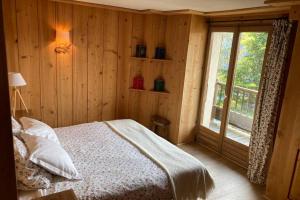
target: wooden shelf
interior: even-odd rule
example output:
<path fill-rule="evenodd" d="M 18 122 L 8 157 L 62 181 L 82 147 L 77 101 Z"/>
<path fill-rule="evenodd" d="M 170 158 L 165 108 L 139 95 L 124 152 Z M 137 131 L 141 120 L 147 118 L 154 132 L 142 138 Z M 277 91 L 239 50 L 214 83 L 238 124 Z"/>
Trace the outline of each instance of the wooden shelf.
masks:
<path fill-rule="evenodd" d="M 169 91 L 157 91 L 151 90 L 139 89 L 129 88 L 130 91 L 138 92 L 147 93 L 156 94 L 165 95 L 169 95 L 170 94 Z"/>
<path fill-rule="evenodd" d="M 170 59 L 157 59 L 153 58 L 149 60 L 151 61 L 149 62 L 161 62 L 166 63 L 170 63 L 173 61 Z"/>
<path fill-rule="evenodd" d="M 129 90 L 137 92 L 146 92 L 148 90 L 142 89 L 129 88 Z"/>
<path fill-rule="evenodd" d="M 146 58 L 140 57 L 131 57 L 132 60 L 142 61 L 155 62 L 169 63 L 173 61 L 170 59 L 160 59 L 150 58 L 144 57 Z"/>
<path fill-rule="evenodd" d="M 148 92 L 155 94 L 167 95 L 171 94 L 167 91 L 159 91 L 149 90 Z"/>
<path fill-rule="evenodd" d="M 146 57 L 144 57 L 146 58 L 142 57 L 131 57 L 131 59 L 139 61 L 147 61 L 150 59 Z"/>

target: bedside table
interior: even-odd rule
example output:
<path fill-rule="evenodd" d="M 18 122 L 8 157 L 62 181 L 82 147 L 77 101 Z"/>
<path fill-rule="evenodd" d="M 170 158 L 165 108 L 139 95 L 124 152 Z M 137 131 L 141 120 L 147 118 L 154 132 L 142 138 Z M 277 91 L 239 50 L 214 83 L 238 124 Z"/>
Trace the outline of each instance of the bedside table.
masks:
<path fill-rule="evenodd" d="M 41 197 L 34 199 L 35 200 L 78 200 L 76 196 L 75 195 L 74 191 L 71 189 L 69 190 L 68 190 L 56 193 Z"/>
<path fill-rule="evenodd" d="M 169 131 L 170 121 L 167 119 L 163 117 L 157 115 L 153 115 L 151 119 L 151 130 L 155 133 L 164 138 L 167 140 L 169 139 Z"/>

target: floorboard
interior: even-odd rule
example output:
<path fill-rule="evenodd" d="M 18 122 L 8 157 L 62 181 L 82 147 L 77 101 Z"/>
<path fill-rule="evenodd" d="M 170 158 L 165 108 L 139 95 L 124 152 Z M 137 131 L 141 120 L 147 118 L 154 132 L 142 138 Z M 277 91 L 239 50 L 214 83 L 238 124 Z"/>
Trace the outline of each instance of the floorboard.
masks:
<path fill-rule="evenodd" d="M 256 185 L 250 183 L 247 178 L 246 174 L 246 170 L 241 167 L 234 164 L 216 153 L 205 148 L 196 143 L 194 144 L 190 144 L 180 145 L 179 147 L 185 151 L 191 154 L 201 161 L 207 168 L 212 176 L 215 182 L 215 188 L 212 192 L 208 197 L 208 200 L 263 200 L 264 193 L 265 187 Z"/>

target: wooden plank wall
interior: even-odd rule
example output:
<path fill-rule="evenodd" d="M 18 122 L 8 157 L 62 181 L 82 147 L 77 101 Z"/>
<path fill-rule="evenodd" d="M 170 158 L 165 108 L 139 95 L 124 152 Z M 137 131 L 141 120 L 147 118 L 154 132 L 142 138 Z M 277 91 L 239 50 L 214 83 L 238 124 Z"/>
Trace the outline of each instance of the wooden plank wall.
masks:
<path fill-rule="evenodd" d="M 144 15 L 139 17 L 135 15 L 128 20 L 133 24 L 131 42 L 131 56 L 135 56 L 135 46 L 142 43 L 147 46 L 147 57 L 152 58 L 154 57 L 155 47 L 160 46 L 165 46 L 167 53 L 167 58 L 172 59 L 172 63 L 147 62 L 136 60 L 129 60 L 127 66 L 127 72 L 130 78 L 126 85 L 123 85 L 122 91 L 128 91 L 128 88 L 132 86 L 132 80 L 135 75 L 141 74 L 144 78 L 144 86 L 146 90 L 151 90 L 154 86 L 154 80 L 161 75 L 165 80 L 166 88 L 169 92 L 169 95 L 161 95 L 149 93 L 143 93 L 132 91 L 123 94 L 124 100 L 129 99 L 127 103 L 128 105 L 127 113 L 120 113 L 124 116 L 128 116 L 149 127 L 151 116 L 158 114 L 161 116 L 165 117 L 171 121 L 170 134 L 171 141 L 178 141 L 178 127 L 179 102 L 179 98 L 182 94 L 180 88 L 181 81 L 177 81 L 183 78 L 185 67 L 186 43 L 182 42 L 173 42 L 181 40 L 184 41 L 188 40 L 188 28 L 190 16 L 186 15 L 182 16 Z M 124 108 L 121 102 L 120 106 Z"/>
<path fill-rule="evenodd" d="M 179 129 L 180 135 L 179 141 L 191 141 L 194 139 L 194 135 L 190 133 L 194 131 L 196 122 L 198 118 L 198 107 L 200 99 L 201 76 L 198 75 L 202 73 L 205 55 L 205 50 L 207 38 L 208 28 L 207 24 L 205 23 L 205 19 L 197 16 L 192 16 L 189 34 L 190 34 L 189 39 L 187 54 L 186 62 L 185 79 L 183 84 L 182 107 L 180 117 L 180 125 Z"/>
<path fill-rule="evenodd" d="M 183 88 L 198 87 L 200 79 L 195 79 L 191 74 L 200 73 L 196 76 L 201 77 L 201 60 L 193 60 L 194 56 L 201 56 L 205 45 L 204 39 L 201 35 L 206 32 L 205 22 L 202 17 L 189 15 L 166 15 L 150 14 L 146 15 L 56 2 L 41 0 L 3 0 L 7 8 L 6 19 L 7 46 L 9 65 L 9 71 L 20 71 L 28 84 L 21 92 L 34 117 L 40 119 L 54 127 L 59 127 L 93 121 L 109 120 L 119 118 L 131 118 L 149 127 L 151 116 L 158 114 L 171 120 L 170 137 L 172 142 L 177 143 L 185 141 L 187 137 L 179 137 L 180 117 L 182 107 L 189 103 L 183 103 Z M 145 80 L 145 89 L 150 90 L 154 88 L 154 79 L 160 76 L 164 78 L 169 95 L 133 92 L 128 89 L 132 86 L 133 77 L 138 74 L 143 75 Z M 131 59 L 135 54 L 135 46 L 142 43 L 147 46 L 147 57 L 154 58 L 155 48 L 159 46 L 166 48 L 167 56 L 173 62 L 145 62 Z M 54 50 L 56 45 L 55 40 L 55 29 L 70 31 L 72 47 L 66 54 L 56 54 Z M 197 33 L 191 41 L 196 44 L 190 44 L 191 31 L 197 31 L 201 34 Z M 198 29 L 190 28 L 197 20 L 201 22 Z M 189 129 L 184 133 L 188 135 L 192 132 L 189 125 L 180 129 Z M 189 85 L 184 86 L 184 80 L 192 79 Z M 193 126 L 196 120 L 187 118 Z M 193 51 L 194 47 L 202 49 Z M 191 58 L 191 62 L 186 61 Z"/>
<path fill-rule="evenodd" d="M 23 87 L 21 91 L 26 103 L 31 110 L 33 117 L 40 119 L 53 127 L 64 126 L 98 120 L 108 120 L 116 118 L 118 50 L 119 22 L 117 11 L 103 10 L 103 9 L 39 0 L 31 0 L 27 1 L 17 0 L 5 0 L 4 4 L 7 9 L 5 14 L 6 32 L 6 40 L 8 55 L 9 71 L 20 71 L 27 82 L 27 86 Z M 55 29 L 70 31 L 72 47 L 66 54 L 56 54 L 54 50 L 56 45 L 55 40 Z"/>
<path fill-rule="evenodd" d="M 204 18 L 199 16 L 183 15 L 163 16 L 165 15 L 140 15 L 134 14 L 130 15 L 126 14 L 121 15 L 119 22 L 121 27 L 125 27 L 129 24 L 132 24 L 132 29 L 125 29 L 124 34 L 120 35 L 119 41 L 122 41 L 122 51 L 118 52 L 123 63 L 119 73 L 125 75 L 120 81 L 119 87 L 118 110 L 119 117 L 129 117 L 149 127 L 152 116 L 157 114 L 171 120 L 170 131 L 170 140 L 175 143 L 187 142 L 194 139 L 194 135 L 192 131 L 195 126 L 197 116 L 188 117 L 181 123 L 190 123 L 178 131 L 181 124 L 180 117 L 182 109 L 182 100 L 184 83 L 185 79 L 191 84 L 184 86 L 187 88 L 185 93 L 193 99 L 193 104 L 185 103 L 184 106 L 188 106 L 185 116 L 193 109 L 192 113 L 197 113 L 197 108 L 200 91 L 200 82 L 202 63 L 203 59 L 201 57 L 204 51 L 206 41 L 207 27 Z M 139 74 L 144 77 L 144 84 L 145 90 L 151 90 L 154 86 L 154 80 L 158 77 L 162 77 L 165 81 L 166 89 L 170 94 L 164 95 L 134 91 L 127 91 L 132 85 L 133 77 Z M 153 58 L 156 47 L 161 46 L 166 48 L 167 58 L 173 60 L 170 62 L 157 62 L 153 61 L 147 62 L 140 60 L 130 59 L 129 57 L 135 55 L 135 48 L 136 44 L 145 44 L 147 47 L 147 58 Z M 187 59 L 193 60 L 187 64 Z M 184 132 L 184 136 L 178 137 Z M 126 35 L 132 34 L 131 38 Z M 193 36 L 193 40 L 189 39 Z M 186 74 L 186 70 L 190 71 Z"/>

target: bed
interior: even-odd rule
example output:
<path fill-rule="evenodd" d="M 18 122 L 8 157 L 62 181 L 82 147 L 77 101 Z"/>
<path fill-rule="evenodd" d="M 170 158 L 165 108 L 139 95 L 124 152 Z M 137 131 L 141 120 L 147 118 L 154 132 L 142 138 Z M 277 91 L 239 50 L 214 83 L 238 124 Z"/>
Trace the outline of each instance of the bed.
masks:
<path fill-rule="evenodd" d="M 63 147 L 69 154 L 83 179 L 78 181 L 70 181 L 56 176 L 50 189 L 34 191 L 19 191 L 19 200 L 28 200 L 37 197 L 69 189 L 73 189 L 78 199 L 99 200 L 115 200 L 128 199 L 132 200 L 143 199 L 194 199 L 198 197 L 205 198 L 213 186 L 213 182 L 206 168 L 197 160 L 136 122 L 132 120 L 117 120 L 108 122 L 95 122 L 54 129 Z M 189 170 L 179 169 L 188 165 L 184 159 L 171 157 L 177 154 L 172 151 L 179 152 L 179 156 L 198 164 L 193 166 Z M 193 170 L 196 171 L 198 177 L 193 182 L 190 176 L 194 177 Z M 169 162 L 176 161 L 175 165 Z M 184 191 L 187 187 L 190 192 Z"/>

